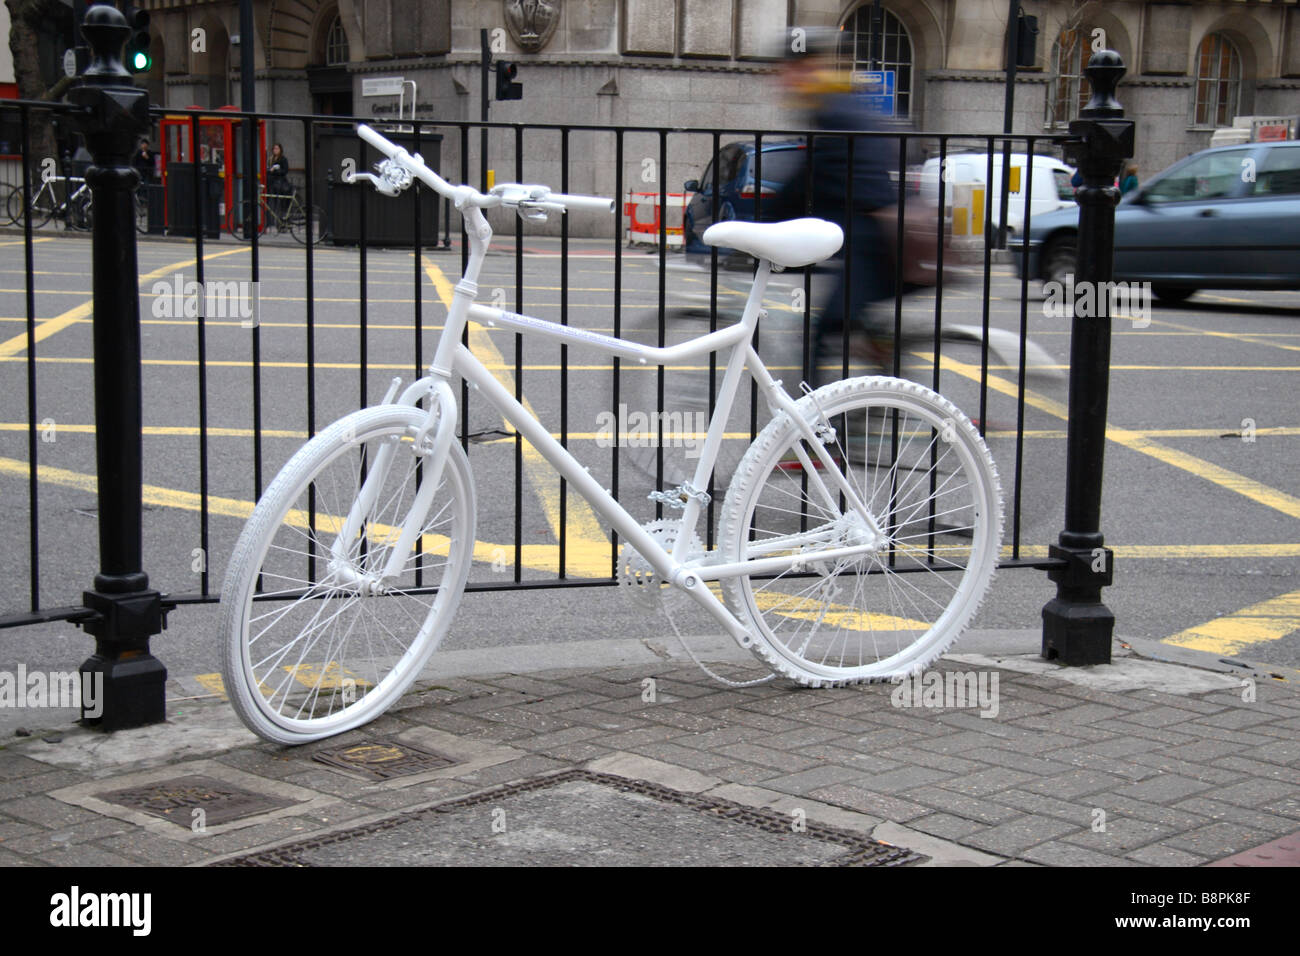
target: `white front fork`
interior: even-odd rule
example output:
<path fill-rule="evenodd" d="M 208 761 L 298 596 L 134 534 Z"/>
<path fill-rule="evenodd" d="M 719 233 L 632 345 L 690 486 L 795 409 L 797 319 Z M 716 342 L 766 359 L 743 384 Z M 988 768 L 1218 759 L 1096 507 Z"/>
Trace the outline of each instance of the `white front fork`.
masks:
<path fill-rule="evenodd" d="M 385 588 L 384 582 L 400 576 L 417 538 L 420 534 L 441 479 L 441 475 L 451 443 L 455 436 L 456 402 L 448 381 L 439 377 L 425 380 L 431 396 L 431 406 L 425 424 L 413 436 L 415 456 L 426 458 L 429 466 L 418 491 L 401 525 L 400 535 L 379 573 L 365 573 L 357 565 L 350 552 L 363 524 L 371 520 L 371 511 L 385 483 L 399 442 L 387 442 L 377 453 L 374 465 L 355 500 L 339 534 L 331 545 L 330 570 L 341 583 L 352 585 L 372 594 L 382 593 Z M 434 435 L 431 441 L 428 436 L 431 429 Z"/>

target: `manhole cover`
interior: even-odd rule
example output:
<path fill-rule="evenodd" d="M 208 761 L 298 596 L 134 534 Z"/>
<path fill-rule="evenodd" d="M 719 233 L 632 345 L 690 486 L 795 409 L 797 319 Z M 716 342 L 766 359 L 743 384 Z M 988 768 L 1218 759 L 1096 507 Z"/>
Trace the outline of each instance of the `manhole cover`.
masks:
<path fill-rule="evenodd" d="M 100 799 L 169 820 L 189 829 L 193 821 L 193 810 L 202 809 L 206 826 L 213 826 L 293 805 L 295 801 L 253 792 L 201 775 L 192 775 L 165 780 L 150 785 L 97 794 Z"/>
<path fill-rule="evenodd" d="M 442 755 L 419 747 L 389 739 L 382 739 L 354 745 L 320 751 L 313 755 L 313 759 L 333 767 L 358 772 L 374 780 L 384 780 L 450 766 L 456 762 Z"/>
<path fill-rule="evenodd" d="M 909 850 L 874 841 L 864 835 L 803 820 L 799 815 L 752 808 L 724 800 L 674 791 L 654 784 L 580 770 L 530 780 L 412 812 L 403 812 L 365 825 L 291 843 L 224 861 L 223 866 L 349 866 L 360 862 L 391 866 L 466 865 L 504 866 L 647 865 L 818 865 L 891 866 L 919 862 L 925 858 Z"/>

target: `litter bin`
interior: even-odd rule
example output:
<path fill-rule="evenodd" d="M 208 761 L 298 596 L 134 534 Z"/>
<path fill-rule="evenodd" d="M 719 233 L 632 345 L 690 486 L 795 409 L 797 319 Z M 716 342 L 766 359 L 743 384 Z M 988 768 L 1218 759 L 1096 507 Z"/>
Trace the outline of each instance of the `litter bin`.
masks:
<path fill-rule="evenodd" d="M 169 235 L 195 236 L 194 163 L 171 162 L 167 165 L 166 192 L 167 221 Z M 223 197 L 223 182 L 218 164 L 203 163 L 200 170 L 201 208 L 203 235 L 207 238 L 218 238 L 222 221 L 221 208 Z"/>
<path fill-rule="evenodd" d="M 360 139 L 352 129 L 318 128 L 315 154 L 318 159 L 319 178 L 314 184 L 316 195 L 324 197 L 331 240 L 338 245 L 359 245 L 361 230 L 362 191 L 365 191 L 365 230 L 367 246 L 396 247 L 413 245 L 415 230 L 415 187 L 408 190 L 397 200 L 377 194 L 369 183 L 348 185 L 342 182 L 344 163 L 349 162 L 355 170 L 366 171 L 384 157 Z M 442 205 L 442 198 L 431 189 L 421 187 L 418 191 L 420 199 L 420 243 L 424 248 L 438 245 Z M 422 133 L 417 145 L 413 134 L 384 131 L 384 135 L 412 152 L 420 152 L 429 168 L 439 169 L 442 134 Z M 333 171 L 333 183 L 329 182 L 326 171 Z"/>
<path fill-rule="evenodd" d="M 153 183 L 139 185 L 138 189 L 146 196 L 148 212 L 148 233 L 153 234 L 160 234 L 165 231 L 164 188 L 161 184 Z"/>

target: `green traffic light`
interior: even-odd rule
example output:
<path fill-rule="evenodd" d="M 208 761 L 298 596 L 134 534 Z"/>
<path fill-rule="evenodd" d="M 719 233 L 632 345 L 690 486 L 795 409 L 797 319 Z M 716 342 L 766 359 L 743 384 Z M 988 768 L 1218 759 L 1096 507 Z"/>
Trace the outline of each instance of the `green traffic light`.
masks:
<path fill-rule="evenodd" d="M 150 60 L 146 52 L 138 51 L 133 54 L 132 63 L 133 69 L 138 72 L 146 72 L 150 66 Z"/>

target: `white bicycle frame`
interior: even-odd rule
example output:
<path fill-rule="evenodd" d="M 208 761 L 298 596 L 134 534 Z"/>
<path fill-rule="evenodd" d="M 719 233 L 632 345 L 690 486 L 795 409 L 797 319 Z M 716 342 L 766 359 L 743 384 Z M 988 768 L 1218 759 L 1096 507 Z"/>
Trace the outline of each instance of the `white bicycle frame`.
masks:
<path fill-rule="evenodd" d="M 613 208 L 611 200 L 549 194 L 539 199 L 510 199 L 510 183 L 485 196 L 469 187 L 451 187 L 415 157 L 363 125 L 357 132 L 402 168 L 454 202 L 464 215 L 471 250 L 464 275 L 458 282 L 428 375 L 408 385 L 395 400 L 412 406 L 425 397 L 431 398 L 426 421 L 414 437 L 418 454 L 427 454 L 433 465 L 402 524 L 399 537 L 380 575 L 362 575 L 347 560 L 347 542 L 354 541 L 374 504 L 395 448 L 391 443 L 382 448 L 332 548 L 331 568 L 347 581 L 381 592 L 383 579 L 399 576 L 421 528 L 441 476 L 442 462 L 454 436 L 458 408 L 450 380 L 458 374 L 487 399 L 651 566 L 660 578 L 684 590 L 745 647 L 752 643 L 747 630 L 703 582 L 748 574 L 780 573 L 817 561 L 838 561 L 877 551 L 889 540 L 827 450 L 821 436 L 834 433 L 818 408 L 811 421 L 770 374 L 751 343 L 772 265 L 760 258 L 741 320 L 736 324 L 670 347 L 658 348 L 476 303 L 477 279 L 493 233 L 481 209 L 516 204 L 525 210 L 563 211 L 566 206 Z M 664 366 L 715 352 L 726 353 L 726 365 L 715 409 L 691 484 L 683 486 L 682 529 L 670 553 L 532 416 L 459 340 L 470 319 L 563 342 L 586 345 L 645 365 Z M 698 489 L 707 487 L 742 374 L 746 369 L 762 389 L 773 414 L 787 413 L 823 467 L 817 469 L 802 445 L 794 448 L 810 484 L 838 518 L 806 532 L 750 542 L 750 552 L 760 556 L 737 561 L 716 562 L 717 551 L 687 560 L 687 548 L 707 499 Z M 395 195 L 405 186 L 371 174 L 357 174 L 352 178 L 370 180 L 383 192 Z M 847 535 L 853 544 L 807 549 Z M 401 382 L 395 378 L 382 403 L 393 402 Z M 840 492 L 848 506 L 842 514 L 834 492 Z"/>

